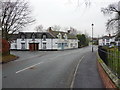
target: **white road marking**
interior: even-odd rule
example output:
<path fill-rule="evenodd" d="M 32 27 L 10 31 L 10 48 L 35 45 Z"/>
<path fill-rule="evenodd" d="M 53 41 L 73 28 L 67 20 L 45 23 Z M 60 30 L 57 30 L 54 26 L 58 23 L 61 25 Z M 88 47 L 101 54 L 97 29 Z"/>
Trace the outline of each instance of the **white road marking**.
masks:
<path fill-rule="evenodd" d="M 26 70 L 33 67 L 38 65 L 44 62 L 40 62 L 40 63 L 35 64 L 31 66 L 27 67 L 16 72 L 16 74 Z"/>
<path fill-rule="evenodd" d="M 26 70 L 33 67 L 38 65 L 42 63 L 43 63 L 45 62 L 42 62 L 35 64 L 31 66 L 27 67 L 16 72 L 16 74 Z M 63 55 L 59 55 L 57 56 L 49 59 L 53 60 L 52 61 L 46 61 L 47 64 L 47 62 L 51 62 L 54 60 L 51 59 L 54 59 L 58 57 L 63 56 Z M 66 55 L 71 54 L 69 53 L 65 54 L 63 54 Z"/>
<path fill-rule="evenodd" d="M 72 82 L 71 83 L 70 88 L 73 88 L 74 83 L 76 74 L 80 63 L 83 59 L 85 57 L 83 56 L 79 61 L 76 67 L 75 72 L 73 76 Z"/>
<path fill-rule="evenodd" d="M 74 54 L 72 53 L 66 53 L 66 54 L 55 56 L 57 57 L 50 58 L 52 61 L 41 62 L 30 66 L 20 70 L 16 72 L 16 74 L 26 70 L 33 67 L 38 65 L 42 63 L 52 62 L 53 60 L 54 59 L 58 57 L 65 56 L 65 55 Z M 76 53 L 75 51 L 74 53 Z M 36 56 L 37 56 L 37 55 L 36 54 Z"/>

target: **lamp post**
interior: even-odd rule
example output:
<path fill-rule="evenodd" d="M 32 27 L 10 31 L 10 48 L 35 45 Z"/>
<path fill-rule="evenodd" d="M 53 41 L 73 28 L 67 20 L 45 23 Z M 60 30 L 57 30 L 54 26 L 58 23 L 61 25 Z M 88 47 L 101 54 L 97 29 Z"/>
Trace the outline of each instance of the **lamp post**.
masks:
<path fill-rule="evenodd" d="M 94 24 L 92 24 L 92 53 L 93 51 L 93 28 Z"/>

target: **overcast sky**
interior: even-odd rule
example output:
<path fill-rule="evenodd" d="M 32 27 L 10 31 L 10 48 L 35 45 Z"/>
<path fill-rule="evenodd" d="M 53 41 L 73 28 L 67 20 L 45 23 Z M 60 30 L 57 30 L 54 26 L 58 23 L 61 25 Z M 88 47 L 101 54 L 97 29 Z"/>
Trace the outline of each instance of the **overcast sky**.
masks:
<path fill-rule="evenodd" d="M 101 13 L 101 8 L 103 7 L 107 7 L 109 4 L 114 3 L 120 1 L 118 0 L 91 0 L 91 5 L 87 7 L 86 6 L 84 2 L 85 1 L 90 1 L 88 0 L 79 0 L 79 6 L 78 4 L 78 0 L 28 0 L 30 4 L 30 6 L 32 10 L 32 15 L 36 20 L 36 22 L 34 24 L 30 25 L 25 29 L 28 31 L 34 31 L 35 26 L 42 24 L 44 27 L 46 29 L 51 26 L 56 25 L 60 25 L 62 27 L 70 27 L 70 26 L 75 28 L 83 33 L 87 32 L 91 37 L 91 25 L 93 22 L 94 26 L 94 36 L 98 37 L 98 35 L 100 36 L 105 35 L 107 34 L 105 24 L 108 18 L 108 17 L 103 15 L 103 13 Z"/>

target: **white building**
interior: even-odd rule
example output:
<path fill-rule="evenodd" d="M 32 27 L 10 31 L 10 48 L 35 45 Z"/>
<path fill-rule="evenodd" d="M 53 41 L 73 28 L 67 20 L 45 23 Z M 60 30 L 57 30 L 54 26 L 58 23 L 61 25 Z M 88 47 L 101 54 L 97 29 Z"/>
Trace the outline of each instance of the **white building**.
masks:
<path fill-rule="evenodd" d="M 118 41 L 116 40 L 116 36 L 104 36 L 101 38 L 99 38 L 99 45 L 102 46 L 114 46 L 114 45 L 118 46 Z"/>
<path fill-rule="evenodd" d="M 11 49 L 18 50 L 32 50 L 30 51 L 39 50 L 62 50 L 67 49 L 78 48 L 78 41 L 77 37 L 66 32 L 54 31 L 51 30 L 51 27 L 50 30 L 47 32 L 20 32 L 16 37 L 16 34 L 12 40 L 11 45 Z"/>

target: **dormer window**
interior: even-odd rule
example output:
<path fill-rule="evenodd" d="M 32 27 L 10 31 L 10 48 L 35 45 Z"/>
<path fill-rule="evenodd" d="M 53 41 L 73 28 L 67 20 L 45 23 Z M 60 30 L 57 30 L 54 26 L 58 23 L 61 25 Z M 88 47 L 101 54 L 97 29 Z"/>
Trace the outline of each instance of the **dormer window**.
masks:
<path fill-rule="evenodd" d="M 43 35 L 43 41 L 46 41 L 46 35 Z"/>
<path fill-rule="evenodd" d="M 32 40 L 35 41 L 35 34 L 32 35 Z"/>
<path fill-rule="evenodd" d="M 22 42 L 23 40 L 24 42 L 25 36 L 26 35 L 21 35 Z"/>
<path fill-rule="evenodd" d="M 67 34 L 65 34 L 64 37 L 65 40 L 67 40 Z"/>
<path fill-rule="evenodd" d="M 62 36 L 60 32 L 57 36 L 59 38 L 57 39 L 62 39 Z"/>
<path fill-rule="evenodd" d="M 107 37 L 106 42 L 109 42 L 109 39 Z"/>

